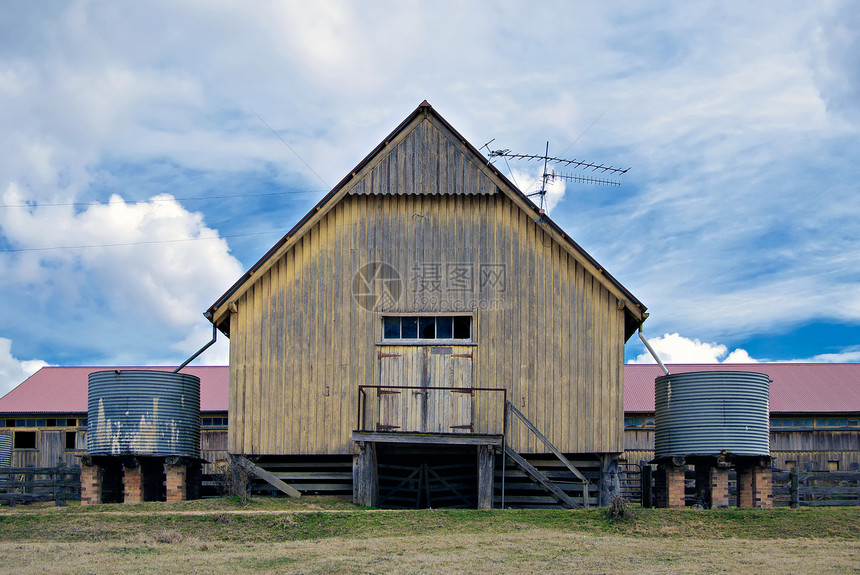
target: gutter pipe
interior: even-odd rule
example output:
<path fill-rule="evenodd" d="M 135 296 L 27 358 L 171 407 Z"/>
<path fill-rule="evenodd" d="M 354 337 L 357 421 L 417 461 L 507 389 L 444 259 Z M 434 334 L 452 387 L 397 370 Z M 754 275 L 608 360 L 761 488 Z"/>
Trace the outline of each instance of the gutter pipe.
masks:
<path fill-rule="evenodd" d="M 657 363 L 666 376 L 670 375 L 668 370 L 647 340 L 643 335 L 642 326 L 648 314 L 645 314 L 645 318 L 643 320 L 639 325 L 638 333 L 639 337 L 645 346 Z"/>
<path fill-rule="evenodd" d="M 216 342 L 217 336 L 217 326 L 213 321 L 213 330 L 212 339 L 207 343 L 200 349 L 175 369 L 172 373 L 177 373 L 195 359 L 207 349 Z"/>

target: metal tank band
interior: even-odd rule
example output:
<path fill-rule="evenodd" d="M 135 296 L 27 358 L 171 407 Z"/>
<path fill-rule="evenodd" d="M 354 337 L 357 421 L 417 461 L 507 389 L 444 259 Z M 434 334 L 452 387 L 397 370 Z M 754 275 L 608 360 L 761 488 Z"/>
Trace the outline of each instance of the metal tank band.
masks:
<path fill-rule="evenodd" d="M 688 372 L 658 377 L 655 381 L 655 456 L 659 458 L 677 456 L 712 455 L 727 452 L 740 456 L 769 456 L 769 375 L 753 372 Z"/>
<path fill-rule="evenodd" d="M 200 457 L 200 378 L 182 373 L 135 370 L 111 370 L 90 373 L 88 385 L 87 447 L 90 455 L 121 456 L 128 455 Z"/>

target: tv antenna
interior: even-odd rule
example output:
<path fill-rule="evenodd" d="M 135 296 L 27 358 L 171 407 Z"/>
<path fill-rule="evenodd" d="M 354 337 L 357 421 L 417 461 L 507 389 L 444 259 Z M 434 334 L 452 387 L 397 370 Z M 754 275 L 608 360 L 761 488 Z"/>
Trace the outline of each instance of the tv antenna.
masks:
<path fill-rule="evenodd" d="M 529 197 L 540 196 L 539 207 L 541 218 L 545 213 L 545 199 L 547 182 L 559 180 L 590 184 L 614 186 L 621 186 L 621 181 L 599 177 L 605 174 L 612 175 L 625 174 L 630 168 L 625 169 L 574 159 L 555 157 L 549 155 L 549 141 L 547 141 L 544 155 L 514 153 L 507 149 L 491 150 L 489 146 L 495 139 L 493 139 L 483 145 L 481 149 L 486 148 L 491 163 L 494 158 L 504 158 L 507 164 L 507 159 L 530 161 L 543 161 L 543 172 L 541 178 L 541 189 L 537 192 L 525 194 Z M 589 171 L 597 176 L 559 172 L 555 171 L 556 166 Z"/>

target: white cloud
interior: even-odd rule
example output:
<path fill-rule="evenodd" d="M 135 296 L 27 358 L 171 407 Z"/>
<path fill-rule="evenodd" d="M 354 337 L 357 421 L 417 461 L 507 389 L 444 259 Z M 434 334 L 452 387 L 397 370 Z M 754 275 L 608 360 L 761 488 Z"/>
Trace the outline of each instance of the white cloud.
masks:
<path fill-rule="evenodd" d="M 738 348 L 729 353 L 727 347 L 721 344 L 702 342 L 697 339 L 686 338 L 677 333 L 665 334 L 661 337 L 649 338 L 649 342 L 662 362 L 667 364 L 672 363 L 706 364 L 711 363 L 758 363 L 745 350 Z M 627 363 L 656 363 L 653 357 L 646 351 Z"/>
<path fill-rule="evenodd" d="M 0 337 L 0 398 L 42 367 L 47 366 L 46 362 L 39 360 L 20 360 L 14 357 L 11 352 L 12 341 L 6 338 Z"/>
<path fill-rule="evenodd" d="M 860 346 L 851 346 L 836 353 L 819 354 L 809 358 L 788 360 L 792 363 L 855 363 L 860 362 Z"/>
<path fill-rule="evenodd" d="M 242 272 L 241 264 L 231 255 L 226 241 L 216 231 L 206 226 L 201 214 L 189 212 L 169 195 L 165 194 L 131 205 L 115 194 L 107 203 L 94 204 L 79 213 L 66 206 L 0 210 L 0 230 L 14 249 L 23 250 L 2 259 L 5 272 L 0 287 L 24 292 L 38 285 L 30 312 L 36 312 L 41 307 L 51 309 L 45 322 L 70 321 L 78 314 L 92 316 L 88 321 L 96 324 L 108 314 L 119 324 L 127 324 L 132 332 L 138 327 L 161 326 L 163 354 L 169 357 L 174 346 L 184 352 L 196 350 L 206 341 L 206 323 L 201 314 Z M 90 333 L 94 346 L 109 346 L 115 335 L 108 333 Z M 15 187 L 10 185 L 3 198 L 6 204 L 19 204 L 22 200 Z M 89 331 L 86 326 L 77 325 L 76 330 Z M 158 342 L 151 342 L 149 347 L 157 349 Z"/>

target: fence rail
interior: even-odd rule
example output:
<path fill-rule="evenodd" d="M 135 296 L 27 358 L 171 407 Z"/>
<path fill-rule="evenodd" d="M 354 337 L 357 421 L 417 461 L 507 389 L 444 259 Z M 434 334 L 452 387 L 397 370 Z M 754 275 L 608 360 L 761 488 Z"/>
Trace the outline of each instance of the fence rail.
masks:
<path fill-rule="evenodd" d="M 56 505 L 63 506 L 67 500 L 80 500 L 80 468 L 60 466 L 48 468 L 22 467 L 18 468 L 8 467 L 0 468 L 0 504 L 13 505 L 23 503 L 54 501 Z"/>
<path fill-rule="evenodd" d="M 795 468 L 788 472 L 774 472 L 773 477 L 773 485 L 774 505 L 798 507 L 805 506 L 815 507 L 830 506 L 860 506 L 860 472 L 800 472 Z"/>

